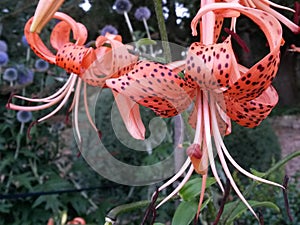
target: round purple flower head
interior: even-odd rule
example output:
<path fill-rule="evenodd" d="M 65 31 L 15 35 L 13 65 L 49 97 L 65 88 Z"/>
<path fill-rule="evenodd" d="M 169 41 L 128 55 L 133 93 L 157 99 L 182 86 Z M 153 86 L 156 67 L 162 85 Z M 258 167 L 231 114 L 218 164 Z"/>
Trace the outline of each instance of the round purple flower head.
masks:
<path fill-rule="evenodd" d="M 137 20 L 142 21 L 144 20 L 142 19 L 148 20 L 150 18 L 151 14 L 151 12 L 148 7 L 141 7 L 137 8 L 134 15 Z"/>
<path fill-rule="evenodd" d="M 6 42 L 4 40 L 0 40 L 0 51 L 7 52 L 8 47 Z"/>
<path fill-rule="evenodd" d="M 23 35 L 21 39 L 21 42 L 24 47 L 29 47 L 29 44 L 28 43 L 25 35 Z"/>
<path fill-rule="evenodd" d="M 22 85 L 25 84 L 32 83 L 33 81 L 34 76 L 34 72 L 30 69 L 26 67 L 23 65 L 19 65 L 17 66 L 18 76 L 18 83 Z"/>
<path fill-rule="evenodd" d="M 46 61 L 41 59 L 37 59 L 35 62 L 35 67 L 38 72 L 44 72 L 48 70 L 49 68 L 49 63 Z"/>
<path fill-rule="evenodd" d="M 129 12 L 131 10 L 132 6 L 131 2 L 128 0 L 116 0 L 113 6 L 113 9 L 117 11 L 117 13 L 122 14 L 126 13 L 124 12 Z"/>
<path fill-rule="evenodd" d="M 9 60 L 9 58 L 6 52 L 2 51 L 0 51 L 0 66 L 5 66 Z"/>
<path fill-rule="evenodd" d="M 18 71 L 14 68 L 9 68 L 5 69 L 5 70 L 3 74 L 3 80 L 10 81 L 8 82 L 12 82 L 16 80 L 17 80 L 18 76 Z"/>
<path fill-rule="evenodd" d="M 21 123 L 26 123 L 31 121 L 32 119 L 32 113 L 29 111 L 18 111 L 17 114 L 17 120 Z"/>
<path fill-rule="evenodd" d="M 113 26 L 111 25 L 107 25 L 105 26 L 101 29 L 100 34 L 103 36 L 105 36 L 106 33 L 108 33 L 116 35 L 118 34 L 118 30 Z"/>

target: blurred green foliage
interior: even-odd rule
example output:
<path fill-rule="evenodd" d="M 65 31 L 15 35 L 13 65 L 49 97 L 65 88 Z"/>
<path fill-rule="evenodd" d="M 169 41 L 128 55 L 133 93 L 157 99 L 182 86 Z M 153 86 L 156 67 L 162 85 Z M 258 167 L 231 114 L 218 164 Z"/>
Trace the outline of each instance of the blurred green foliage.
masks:
<path fill-rule="evenodd" d="M 247 128 L 240 126 L 236 123 L 232 123 L 232 133 L 229 135 L 224 137 L 224 141 L 232 156 L 243 168 L 252 168 L 259 171 L 266 171 L 274 162 L 279 160 L 281 156 L 281 151 L 277 137 L 273 130 L 271 124 L 265 119 L 259 126 L 252 129 Z"/>

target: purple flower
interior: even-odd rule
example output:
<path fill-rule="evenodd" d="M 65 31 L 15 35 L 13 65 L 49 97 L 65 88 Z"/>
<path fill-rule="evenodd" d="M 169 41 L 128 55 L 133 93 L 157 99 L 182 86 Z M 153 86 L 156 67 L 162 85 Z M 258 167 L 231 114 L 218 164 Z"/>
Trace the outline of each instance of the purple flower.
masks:
<path fill-rule="evenodd" d="M 122 14 L 126 13 L 124 12 L 129 12 L 132 7 L 132 5 L 130 1 L 128 0 L 116 0 L 113 6 L 113 9 L 117 11 L 117 13 Z"/>
<path fill-rule="evenodd" d="M 48 70 L 49 68 L 49 63 L 46 61 L 41 59 L 37 59 L 35 63 L 35 67 L 38 72 L 44 72 Z"/>
<path fill-rule="evenodd" d="M 31 121 L 32 119 L 32 113 L 29 111 L 18 111 L 17 114 L 17 120 L 21 123 L 26 123 Z"/>
<path fill-rule="evenodd" d="M 137 8 L 134 15 L 137 20 L 142 21 L 144 20 L 142 19 L 148 20 L 150 18 L 151 14 L 151 12 L 148 7 L 141 7 Z"/>
<path fill-rule="evenodd" d="M 106 33 L 114 34 L 114 35 L 118 34 L 118 30 L 113 26 L 111 25 L 107 25 L 105 26 L 104 26 L 100 32 L 101 35 L 104 36 L 105 36 Z"/>
<path fill-rule="evenodd" d="M 4 40 L 0 40 L 0 51 L 7 52 L 8 47 L 6 42 Z"/>
<path fill-rule="evenodd" d="M 9 58 L 6 52 L 2 51 L 0 51 L 0 66 L 5 66 L 9 60 Z"/>
<path fill-rule="evenodd" d="M 5 69 L 5 70 L 3 74 L 3 79 L 9 82 L 13 82 L 13 81 L 17 80 L 18 76 L 18 71 L 14 68 L 9 68 Z"/>
<path fill-rule="evenodd" d="M 18 83 L 22 85 L 25 84 L 32 83 L 33 81 L 34 76 L 34 72 L 30 69 L 26 67 L 23 65 L 19 65 L 17 66 L 18 76 Z"/>
<path fill-rule="evenodd" d="M 23 35 L 21 39 L 21 42 L 24 47 L 29 47 L 29 44 L 28 43 L 25 35 Z"/>

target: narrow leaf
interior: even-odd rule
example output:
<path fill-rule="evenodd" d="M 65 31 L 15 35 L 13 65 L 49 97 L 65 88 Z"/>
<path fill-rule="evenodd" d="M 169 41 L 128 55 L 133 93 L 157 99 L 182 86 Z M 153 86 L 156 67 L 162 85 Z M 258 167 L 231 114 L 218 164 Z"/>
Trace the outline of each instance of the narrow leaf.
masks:
<path fill-rule="evenodd" d="M 188 181 L 182 188 L 179 192 L 180 197 L 184 200 L 187 201 L 193 200 L 195 197 L 199 195 L 201 191 L 202 179 L 203 178 L 196 178 Z M 217 182 L 216 181 L 215 178 L 209 177 L 208 176 L 206 184 L 206 188 L 210 187 L 212 185 Z"/>
<path fill-rule="evenodd" d="M 193 201 L 188 201 L 190 202 L 182 201 L 175 212 L 172 222 L 172 225 L 187 225 L 191 223 L 191 222 L 194 218 L 197 211 L 198 206 L 197 202 Z"/>
<path fill-rule="evenodd" d="M 230 202 L 225 205 L 223 215 L 227 215 L 230 213 L 230 216 L 227 221 L 226 224 L 230 224 L 248 210 L 247 206 L 246 205 L 241 203 L 236 206 L 231 213 L 228 211 L 232 210 L 232 207 L 233 205 L 237 203 L 235 202 Z M 276 211 L 276 212 L 280 212 L 280 211 L 279 207 L 275 204 L 271 202 L 267 201 L 264 201 L 262 202 L 250 200 L 251 201 L 248 201 L 251 207 L 255 208 L 256 207 L 264 207 L 272 209 Z"/>

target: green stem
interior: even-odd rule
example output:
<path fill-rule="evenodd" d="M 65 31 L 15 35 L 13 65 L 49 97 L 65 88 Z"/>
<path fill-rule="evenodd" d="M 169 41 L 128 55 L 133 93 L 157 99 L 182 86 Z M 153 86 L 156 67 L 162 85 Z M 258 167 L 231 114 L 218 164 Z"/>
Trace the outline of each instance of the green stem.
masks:
<path fill-rule="evenodd" d="M 143 18 L 143 22 L 146 32 L 148 39 L 152 40 L 151 37 L 149 29 L 148 24 L 145 18 Z M 152 57 L 153 55 L 153 47 L 154 46 L 150 45 L 150 53 Z"/>
<path fill-rule="evenodd" d="M 132 37 L 132 40 L 135 41 L 136 41 L 136 39 L 134 35 L 134 33 L 130 20 L 127 12 L 124 12 L 125 21 L 126 21 L 128 28 Z"/>
<path fill-rule="evenodd" d="M 296 157 L 300 156 L 300 151 L 295 151 L 297 152 L 294 152 L 288 155 L 284 158 L 279 161 L 264 174 L 264 177 L 267 177 L 272 173 L 277 170 L 284 165 L 289 161 Z"/>
<path fill-rule="evenodd" d="M 166 57 L 166 63 L 171 62 L 172 58 L 171 57 L 171 52 L 170 47 L 168 41 L 168 37 L 165 22 L 164 15 L 163 17 L 162 1 L 160 0 L 153 0 L 154 4 L 154 6 L 158 23 L 158 27 L 159 29 L 162 42 L 162 46 L 164 51 L 165 59 Z"/>
<path fill-rule="evenodd" d="M 114 208 L 107 213 L 107 220 L 112 220 L 112 221 L 116 219 L 119 215 L 136 210 L 137 209 L 143 208 L 148 206 L 151 202 L 151 200 L 142 200 L 144 201 L 140 201 L 126 204 L 120 205 Z M 158 203 L 164 199 L 164 197 L 159 197 L 156 202 Z"/>

